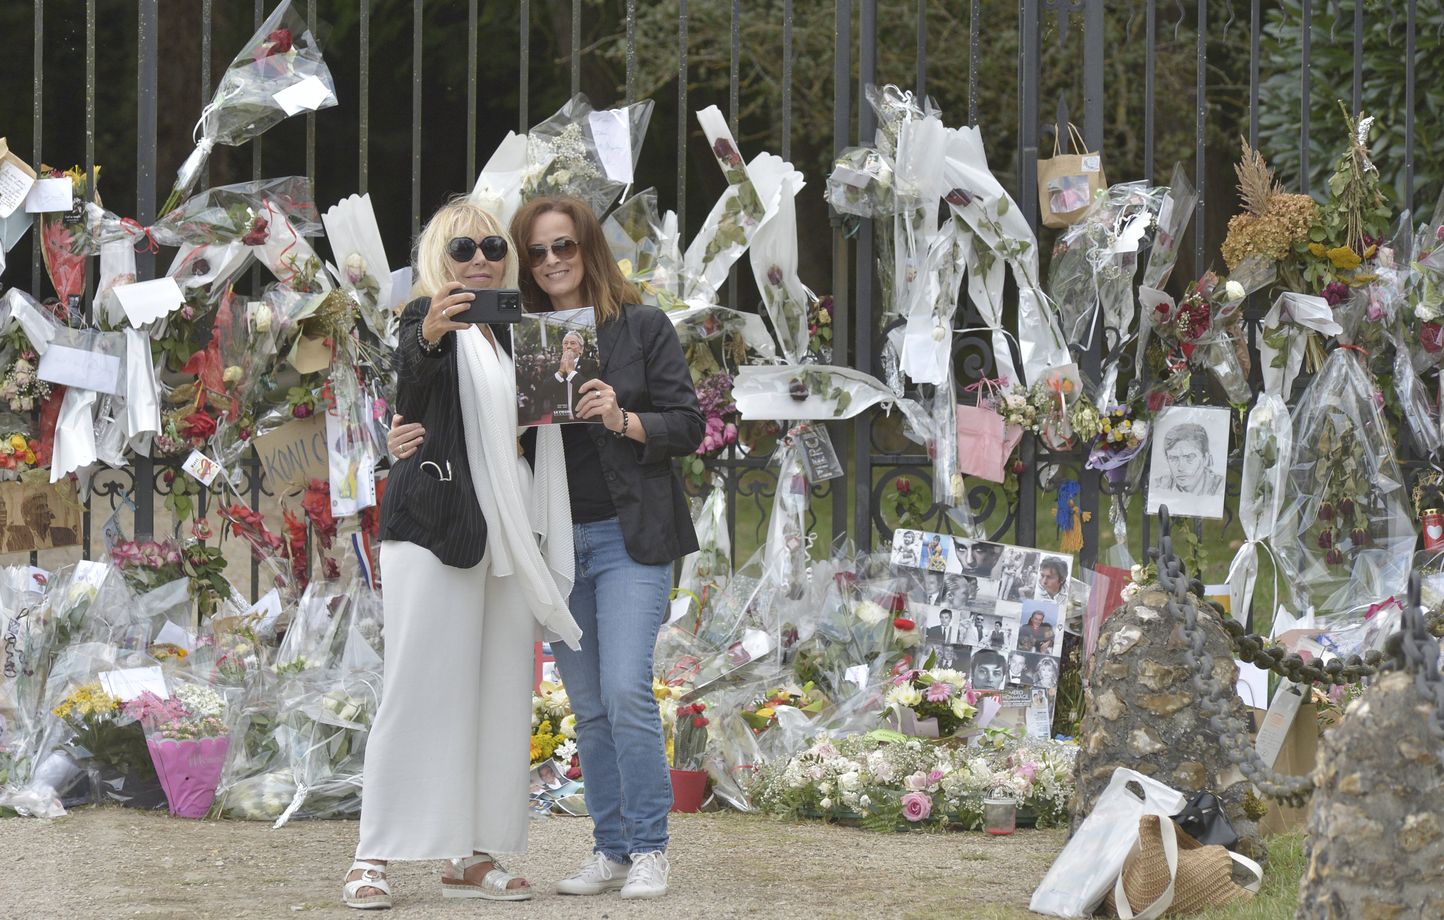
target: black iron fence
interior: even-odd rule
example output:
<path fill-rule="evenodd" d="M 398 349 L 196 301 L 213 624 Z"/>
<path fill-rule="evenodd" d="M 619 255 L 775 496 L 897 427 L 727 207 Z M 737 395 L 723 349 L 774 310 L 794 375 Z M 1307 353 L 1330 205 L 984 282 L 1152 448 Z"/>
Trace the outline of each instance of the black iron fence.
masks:
<path fill-rule="evenodd" d="M 1444 14 L 1414 1 L 1233 0 L 947 2 L 672 0 L 658 4 L 591 0 L 415 0 L 411 6 L 380 0 L 315 0 L 307 17 L 336 25 L 325 51 L 336 73 L 341 107 L 282 126 L 230 159 L 235 180 L 299 171 L 319 180 L 320 201 L 369 190 L 377 195 L 393 262 L 446 189 L 467 189 L 503 126 L 488 116 L 498 96 L 512 101 L 519 131 L 549 114 L 557 97 L 585 89 L 598 106 L 651 94 L 671 131 L 653 129 L 643 170 L 687 231 L 713 177 L 688 171 L 699 138 L 690 109 L 719 100 L 744 148 L 823 153 L 799 165 L 809 177 L 805 195 L 820 197 L 828 153 L 873 139 L 874 114 L 862 99 L 866 85 L 891 82 L 941 101 L 946 122 L 980 125 L 994 170 L 1036 227 L 1036 163 L 1073 111 L 1089 149 L 1101 149 L 1110 181 L 1160 178 L 1180 158 L 1200 191 L 1191 247 L 1175 276 L 1193 278 L 1206 269 L 1234 209 L 1232 167 L 1240 134 L 1274 158 L 1291 188 L 1307 192 L 1344 136 L 1338 121 L 1320 122 L 1338 95 L 1356 111 L 1386 106 L 1387 157 L 1400 209 L 1412 207 L 1422 189 L 1436 189 L 1443 160 L 1436 123 L 1420 125 L 1422 93 L 1437 120 L 1437 72 L 1420 50 L 1438 47 Z M 161 123 L 197 115 L 231 49 L 217 35 L 261 23 L 267 0 L 140 0 L 123 6 L 91 0 L 33 0 L 30 77 L 6 68 L 3 131 L 32 161 L 95 166 L 99 154 L 112 159 L 107 187 L 125 186 L 132 143 L 134 188 L 117 195 L 140 223 L 149 225 L 175 164 L 159 157 Z M 867 417 L 831 428 L 848 461 L 849 477 L 816 487 L 813 508 L 830 514 L 832 532 L 868 546 L 891 530 L 896 518 L 881 496 L 897 475 L 927 480 L 927 455 L 901 437 L 896 418 Z M 834 362 L 875 374 L 882 340 L 873 225 L 831 220 L 829 241 L 811 240 L 805 278 L 835 298 Z M 1049 455 L 1029 437 L 1021 448 L 1026 470 L 1016 502 L 987 485 L 971 489 L 972 512 L 997 536 L 1029 545 L 1041 540 L 1039 469 L 1052 464 L 1083 483 L 1082 506 L 1100 508 L 1100 478 L 1075 455 Z M 763 456 L 730 456 L 716 462 L 726 476 L 734 541 L 759 542 L 776 485 Z M 93 524 L 127 495 L 135 499 L 137 532 L 151 533 L 167 479 L 151 460 L 138 457 L 133 469 L 98 478 L 85 523 L 85 552 L 93 551 Z M 962 332 L 954 339 L 957 371 L 968 380 L 993 371 L 988 337 Z M 134 111 L 112 105 L 116 88 L 97 79 L 119 67 L 135 81 Z M 465 55 L 462 84 L 429 84 L 427 67 Z M 734 278 L 723 292 L 728 305 L 756 309 L 746 280 Z M 258 508 L 266 485 L 254 458 L 246 463 L 250 503 Z M 464 155 L 432 141 L 464 120 Z M 12 253 L 5 282 L 22 285 L 27 242 Z M 1085 528 L 1084 562 L 1099 554 L 1100 513 Z M 30 253 L 30 291 L 47 293 L 37 246 Z M 138 254 L 138 278 L 155 277 L 155 255 Z M 983 325 L 969 304 L 960 314 L 959 329 Z M 25 12 L 17 2 L 4 24 L 22 29 Z M 23 61 L 23 44 L 11 38 L 9 69 Z M 819 107 L 830 85 L 831 139 Z M 1146 546 L 1148 521 L 1138 513 L 1136 537 Z M 409 152 L 396 117 L 409 115 Z M 32 101 L 27 138 L 22 107 L 27 90 Z M 1096 371 L 1102 354 L 1085 355 L 1085 371 Z M 747 96 L 769 93 L 760 115 Z M 186 57 L 192 75 L 178 73 L 176 56 Z M 124 142 L 100 151 L 97 136 Z"/>

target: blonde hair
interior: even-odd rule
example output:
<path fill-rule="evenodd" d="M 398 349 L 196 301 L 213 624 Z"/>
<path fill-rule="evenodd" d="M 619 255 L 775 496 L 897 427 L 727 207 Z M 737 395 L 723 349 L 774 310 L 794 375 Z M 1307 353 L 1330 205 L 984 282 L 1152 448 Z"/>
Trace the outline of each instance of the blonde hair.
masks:
<path fill-rule="evenodd" d="M 502 287 L 516 289 L 518 274 L 518 251 L 505 227 L 488 211 L 466 196 L 457 196 L 436 211 L 417 238 L 413 254 L 414 280 L 411 297 L 433 297 L 446 284 L 454 279 L 449 267 L 455 263 L 447 252 L 447 245 L 452 238 L 466 236 L 479 240 L 487 236 L 499 236 L 507 242 L 507 254 L 503 262 Z"/>

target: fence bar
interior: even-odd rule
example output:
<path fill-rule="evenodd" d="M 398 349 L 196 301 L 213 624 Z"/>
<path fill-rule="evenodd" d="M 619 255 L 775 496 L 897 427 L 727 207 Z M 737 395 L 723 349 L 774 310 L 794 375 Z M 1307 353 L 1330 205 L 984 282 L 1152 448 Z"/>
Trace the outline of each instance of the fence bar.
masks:
<path fill-rule="evenodd" d="M 213 89 L 211 80 L 212 58 L 213 0 L 203 0 L 202 8 L 201 55 L 200 90 L 200 103 L 202 107 L 209 103 Z M 210 187 L 210 162 L 207 156 L 200 172 L 198 182 L 202 188 Z"/>
<path fill-rule="evenodd" d="M 1144 151 L 1143 174 L 1145 181 L 1152 185 L 1155 177 L 1155 161 L 1154 138 L 1155 111 L 1156 51 L 1156 0 L 1146 0 L 1145 23 L 1146 40 L 1145 53 L 1144 104 Z"/>
<path fill-rule="evenodd" d="M 156 175 L 158 104 L 158 0 L 139 0 L 137 26 L 136 219 L 147 227 L 154 222 L 156 214 Z M 134 465 L 135 539 L 151 540 L 154 532 L 154 464 L 149 456 L 136 456 Z M 155 255 L 143 250 L 135 255 L 137 280 L 143 281 L 155 278 Z"/>
<path fill-rule="evenodd" d="M 368 190 L 369 164 L 369 109 L 371 0 L 359 0 L 359 151 L 358 155 L 359 193 L 365 195 Z"/>
<path fill-rule="evenodd" d="M 863 219 L 857 233 L 856 283 L 854 326 L 855 345 L 852 365 L 864 373 L 872 374 L 874 315 L 874 223 L 872 219 Z M 870 549 L 873 544 L 871 509 L 873 476 L 870 454 L 871 426 L 866 417 L 859 415 L 854 421 L 854 517 L 853 542 L 860 549 Z M 875 82 L 876 52 L 876 0 L 861 0 L 859 21 L 858 100 L 858 143 L 871 143 L 876 129 L 875 114 L 866 101 L 866 88 Z"/>
<path fill-rule="evenodd" d="M 466 171 L 464 188 L 470 188 L 477 176 L 476 159 L 478 68 L 478 0 L 469 0 L 468 8 L 467 97 Z"/>
<path fill-rule="evenodd" d="M 626 9 L 625 67 L 626 73 L 626 102 L 629 106 L 636 101 L 636 0 L 627 0 Z"/>
<path fill-rule="evenodd" d="M 782 159 L 791 161 L 791 135 L 792 113 L 791 97 L 793 72 L 793 0 L 784 0 L 783 13 L 782 103 L 782 134 L 780 145 Z M 834 350 L 837 344 L 834 337 Z"/>
<path fill-rule="evenodd" d="M 1039 61 L 1039 0 L 1020 0 L 1019 31 L 1020 50 L 1018 70 L 1019 104 L 1018 180 L 1016 199 L 1029 225 L 1036 231 L 1038 224 L 1038 202 L 1036 190 L 1039 127 L 1038 123 L 1040 70 Z M 1016 524 L 1016 541 L 1022 545 L 1036 545 L 1036 476 L 1029 484 L 1019 490 Z M 1037 451 L 1036 437 L 1028 433 L 1022 440 L 1020 458 L 1029 472 L 1034 471 Z"/>
<path fill-rule="evenodd" d="M 421 147 L 423 36 L 423 0 L 415 0 L 413 7 L 413 23 L 412 46 L 413 58 L 411 100 L 412 115 L 411 132 L 412 149 L 411 156 L 411 237 L 415 238 L 419 234 L 421 203 Z"/>
<path fill-rule="evenodd" d="M 1304 194 L 1310 194 L 1309 143 L 1310 136 L 1311 94 L 1311 79 L 1310 68 L 1312 29 L 1312 0 L 1301 0 L 1301 47 L 1300 70 L 1301 95 L 1300 118 L 1300 191 Z M 1203 201 L 1202 191 L 1198 200 Z"/>
<path fill-rule="evenodd" d="M 86 0 L 85 13 L 86 28 L 85 51 L 85 164 L 88 188 L 94 190 L 97 186 L 95 138 L 96 132 L 96 0 Z M 85 501 L 82 516 L 82 537 L 81 544 L 82 558 L 87 560 L 91 558 L 90 544 L 93 526 L 93 509 L 94 501 L 93 497 Z M 94 267 L 91 259 L 85 259 L 85 288 L 84 301 L 87 305 L 89 318 L 94 319 Z"/>
<path fill-rule="evenodd" d="M 259 136 L 250 141 L 252 165 L 252 180 L 259 180 L 261 176 L 262 164 L 263 138 Z M 264 0 L 254 0 L 253 7 L 253 28 L 259 28 L 265 18 L 266 12 Z M 261 285 L 262 270 L 259 264 L 252 264 L 250 277 L 252 290 L 259 290 Z"/>
<path fill-rule="evenodd" d="M 1415 59 L 1416 49 L 1416 0 L 1408 0 L 1406 15 L 1406 55 L 1404 168 L 1405 178 L 1404 205 L 1412 212 L 1415 191 L 1414 186 L 1415 123 L 1414 109 L 1415 105 L 1416 77 Z"/>
<path fill-rule="evenodd" d="M 581 0 L 573 0 L 572 6 L 570 40 L 569 44 L 570 58 L 570 76 L 571 96 L 576 96 L 580 91 L 580 61 L 581 29 Z"/>
<path fill-rule="evenodd" d="M 979 54 L 979 36 L 980 0 L 971 0 L 969 19 L 969 56 L 968 79 L 968 124 L 976 127 L 978 123 L 977 106 L 977 96 L 978 78 L 977 65 Z"/>
<path fill-rule="evenodd" d="M 1261 16 L 1260 0 L 1251 0 L 1250 19 L 1250 71 L 1249 94 L 1249 130 L 1248 134 L 1250 146 L 1257 147 L 1259 127 L 1260 67 Z"/>
<path fill-rule="evenodd" d="M 1208 0 L 1198 0 L 1196 34 L 1196 172 L 1197 204 L 1195 214 L 1195 252 L 1194 277 L 1201 275 L 1205 263 L 1205 253 L 1207 185 L 1206 133 L 1207 123 L 1207 24 Z"/>
<path fill-rule="evenodd" d="M 32 165 L 38 171 L 42 164 L 42 140 L 44 33 L 44 0 L 35 0 L 34 15 L 32 96 L 33 100 L 32 125 Z M 32 276 L 31 289 L 38 298 L 42 282 L 42 246 L 39 236 L 39 228 L 32 228 Z"/>
<path fill-rule="evenodd" d="M 728 110 L 728 125 L 735 138 L 738 133 L 740 43 L 740 0 L 732 0 L 729 21 L 729 73 Z M 737 309 L 738 301 L 737 266 L 735 262 L 728 272 L 727 297 L 727 308 Z"/>
<path fill-rule="evenodd" d="M 1363 0 L 1354 0 L 1353 37 L 1353 61 L 1352 114 L 1357 118 L 1362 108 L 1362 81 L 1364 25 L 1363 6 Z"/>
<path fill-rule="evenodd" d="M 305 121 L 306 145 L 306 174 L 311 180 L 314 186 L 317 177 L 316 166 L 316 123 L 317 115 L 314 110 L 307 113 Z M 307 8 L 307 26 L 313 37 L 317 31 L 316 3 L 312 2 Z"/>
<path fill-rule="evenodd" d="M 520 48 L 519 71 L 519 97 L 518 114 L 519 122 L 518 133 L 526 133 L 529 128 L 529 74 L 530 52 L 530 0 L 520 0 L 519 17 L 519 44 Z"/>
<path fill-rule="evenodd" d="M 679 239 L 686 239 L 686 144 L 688 120 L 687 99 L 688 57 L 688 0 L 679 0 L 678 31 L 678 67 L 677 110 L 678 122 L 676 147 L 677 165 L 677 210 Z"/>
<path fill-rule="evenodd" d="M 927 27 L 926 0 L 917 0 L 916 25 L 916 63 L 915 92 L 921 104 L 926 92 L 926 31 Z"/>
<path fill-rule="evenodd" d="M 833 154 L 849 144 L 851 32 L 850 25 L 850 4 L 834 4 L 834 23 Z M 832 363 L 847 365 L 848 341 L 846 319 L 849 304 L 848 285 L 850 274 L 849 243 L 838 216 L 834 213 L 831 218 L 833 319 L 832 330 Z M 793 0 L 784 0 L 783 17 L 783 157 L 790 160 L 792 116 L 790 97 L 792 82 L 793 50 Z M 833 539 L 846 533 L 848 528 L 847 504 L 850 491 L 845 477 L 831 484 Z M 860 476 L 862 471 L 854 469 L 851 476 Z"/>

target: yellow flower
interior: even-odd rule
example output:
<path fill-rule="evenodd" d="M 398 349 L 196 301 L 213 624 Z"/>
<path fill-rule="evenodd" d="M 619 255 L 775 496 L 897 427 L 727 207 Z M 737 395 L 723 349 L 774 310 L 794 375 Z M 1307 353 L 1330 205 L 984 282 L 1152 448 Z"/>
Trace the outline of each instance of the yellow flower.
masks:
<path fill-rule="evenodd" d="M 21 451 L 27 449 L 27 442 L 25 437 L 20 434 L 13 434 L 9 440 L 9 444 L 17 451 Z"/>
<path fill-rule="evenodd" d="M 1327 256 L 1335 268 L 1342 270 L 1351 270 L 1358 267 L 1362 260 L 1358 253 L 1345 245 L 1328 250 Z"/>
<path fill-rule="evenodd" d="M 32 451 L 27 450 L 24 458 L 26 463 L 34 465 L 37 459 L 35 453 Z"/>
<path fill-rule="evenodd" d="M 756 710 L 756 715 L 765 719 L 770 719 L 775 714 L 775 710 L 770 707 L 762 707 Z"/>
<path fill-rule="evenodd" d="M 1321 243 L 1311 242 L 1308 247 L 1310 253 L 1318 258 L 1325 258 L 1327 254 L 1326 247 Z"/>

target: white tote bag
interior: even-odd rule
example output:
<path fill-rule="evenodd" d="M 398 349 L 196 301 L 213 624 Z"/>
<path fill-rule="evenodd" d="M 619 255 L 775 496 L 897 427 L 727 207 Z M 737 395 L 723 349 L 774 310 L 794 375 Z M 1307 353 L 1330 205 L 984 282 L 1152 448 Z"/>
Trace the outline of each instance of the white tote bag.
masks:
<path fill-rule="evenodd" d="M 1138 838 L 1139 818 L 1147 814 L 1156 814 L 1166 818 L 1182 810 L 1187 800 L 1183 794 L 1156 780 L 1130 769 L 1118 767 L 1087 817 L 1059 855 L 1031 899 L 1030 911 L 1046 915 L 1068 918 L 1088 917 L 1114 886 L 1130 850 Z"/>

